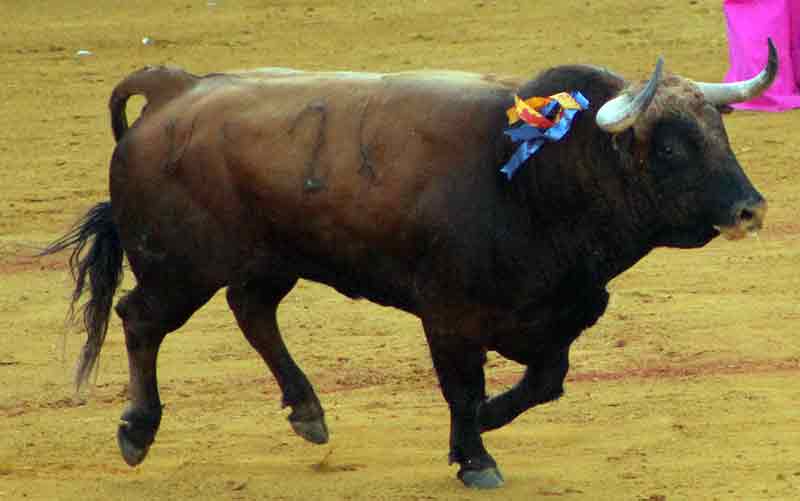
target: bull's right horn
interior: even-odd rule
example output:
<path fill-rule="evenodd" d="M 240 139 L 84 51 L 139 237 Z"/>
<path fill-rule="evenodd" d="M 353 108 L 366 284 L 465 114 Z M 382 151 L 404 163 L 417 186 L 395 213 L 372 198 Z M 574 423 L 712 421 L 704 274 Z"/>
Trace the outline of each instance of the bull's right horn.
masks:
<path fill-rule="evenodd" d="M 663 63 L 663 58 L 659 57 L 654 72 L 646 86 L 635 96 L 625 93 L 606 102 L 598 111 L 595 119 L 598 126 L 607 132 L 618 133 L 626 130 L 634 124 L 639 116 L 649 105 L 654 97 L 661 78 Z"/>
<path fill-rule="evenodd" d="M 714 83 L 694 82 L 700 89 L 709 103 L 718 106 L 747 101 L 760 95 L 771 85 L 778 72 L 778 61 L 777 52 L 772 40 L 768 38 L 768 59 L 765 68 L 756 76 L 748 80 L 726 83 Z"/>

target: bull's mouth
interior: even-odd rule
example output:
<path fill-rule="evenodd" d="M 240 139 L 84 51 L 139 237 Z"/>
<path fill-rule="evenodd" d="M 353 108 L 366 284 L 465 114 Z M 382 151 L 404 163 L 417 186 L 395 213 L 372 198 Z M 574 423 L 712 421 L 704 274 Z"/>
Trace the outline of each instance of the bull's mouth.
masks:
<path fill-rule="evenodd" d="M 683 248 L 700 248 L 721 234 L 728 240 L 741 240 L 750 235 L 754 235 L 762 228 L 767 209 L 767 202 L 759 196 L 756 200 L 750 200 L 739 202 L 707 219 L 702 217 L 687 225 L 668 228 L 657 234 L 655 238 L 656 246 L 661 246 Z"/>
<path fill-rule="evenodd" d="M 740 240 L 749 235 L 755 235 L 762 227 L 767 208 L 766 202 L 762 201 L 759 204 L 742 208 L 738 210 L 734 225 L 716 225 L 713 227 L 728 240 Z"/>
<path fill-rule="evenodd" d="M 748 226 L 739 225 L 727 226 L 719 226 L 715 225 L 714 229 L 726 239 L 733 241 L 743 239 L 748 236 L 755 236 L 761 228 L 761 224 Z"/>

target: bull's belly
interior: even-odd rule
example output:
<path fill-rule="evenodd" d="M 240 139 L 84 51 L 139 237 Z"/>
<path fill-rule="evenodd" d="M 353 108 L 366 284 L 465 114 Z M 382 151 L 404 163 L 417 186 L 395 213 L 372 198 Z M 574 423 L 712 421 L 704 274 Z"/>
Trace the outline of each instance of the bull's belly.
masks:
<path fill-rule="evenodd" d="M 313 255 L 292 253 L 281 257 L 287 265 L 286 271 L 300 278 L 328 285 L 347 297 L 354 299 L 365 299 L 380 305 L 398 308 L 416 314 L 418 299 L 414 291 L 414 276 L 409 264 L 393 256 L 372 252 L 355 258 L 334 253 L 321 253 Z"/>
<path fill-rule="evenodd" d="M 160 198 L 147 204 L 112 202 L 118 217 L 118 224 L 123 246 L 138 280 L 145 280 L 178 270 L 200 286 L 219 287 L 256 280 L 299 278 L 324 284 L 351 298 L 368 300 L 381 305 L 395 307 L 412 313 L 416 312 L 413 269 L 409 263 L 398 257 L 374 250 L 364 251 L 369 246 L 359 246 L 359 250 L 346 252 L 327 248 L 323 244 L 305 239 L 302 248 L 294 238 L 272 228 L 266 222 L 260 227 L 234 223 L 207 209 L 188 203 Z"/>

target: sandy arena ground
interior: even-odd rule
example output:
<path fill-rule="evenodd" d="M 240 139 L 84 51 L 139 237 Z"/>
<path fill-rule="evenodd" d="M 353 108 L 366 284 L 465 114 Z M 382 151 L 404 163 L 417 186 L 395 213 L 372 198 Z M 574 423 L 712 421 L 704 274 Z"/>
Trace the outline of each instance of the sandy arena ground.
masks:
<path fill-rule="evenodd" d="M 537 8 L 536 2 L 479 0 L 311 1 L 204 0 L 158 1 L 45 0 L 30 2 L 2 0 L 0 34 L 0 194 L 0 500 L 198 499 L 508 499 L 611 500 L 800 499 L 800 272 L 797 112 L 779 114 L 735 113 L 725 118 L 734 148 L 752 180 L 771 203 L 766 228 L 755 238 L 733 243 L 721 240 L 695 251 L 659 250 L 611 284 L 612 302 L 606 317 L 577 342 L 565 398 L 530 411 L 507 428 L 488 434 L 485 441 L 504 471 L 508 485 L 496 492 L 465 490 L 446 463 L 448 420 L 418 320 L 399 312 L 346 299 L 326 287 L 302 282 L 284 303 L 279 315 L 290 350 L 318 389 L 331 426 L 331 444 L 314 447 L 293 435 L 280 407 L 277 386 L 241 336 L 221 294 L 165 342 L 159 363 L 165 413 L 157 442 L 140 468 L 128 468 L 118 454 L 114 433 L 125 399 L 127 368 L 120 323 L 114 317 L 96 385 L 84 401 L 73 399 L 71 371 L 83 334 L 63 323 L 72 286 L 64 255 L 40 260 L 29 257 L 39 247 L 63 233 L 87 208 L 107 197 L 107 166 L 113 144 L 105 104 L 112 88 L 124 75 L 147 64 L 175 63 L 196 73 L 260 66 L 386 71 L 435 68 L 527 75 L 557 63 L 589 62 L 611 68 L 633 79 L 647 76 L 660 53 L 671 70 L 699 80 L 719 81 L 728 66 L 724 23 L 719 0 L 652 1 L 568 0 Z M 493 392 L 517 378 L 521 368 L 493 356 L 487 369 Z M 76 58 L 82 48 L 94 55 Z"/>

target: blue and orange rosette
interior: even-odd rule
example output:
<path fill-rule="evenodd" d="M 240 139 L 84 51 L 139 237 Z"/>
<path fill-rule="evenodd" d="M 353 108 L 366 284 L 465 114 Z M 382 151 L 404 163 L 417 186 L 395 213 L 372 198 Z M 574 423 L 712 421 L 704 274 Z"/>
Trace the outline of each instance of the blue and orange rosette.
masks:
<path fill-rule="evenodd" d="M 510 126 L 503 132 L 515 143 L 520 143 L 516 151 L 501 170 L 510 180 L 521 165 L 537 152 L 546 141 L 555 142 L 563 138 L 567 133 L 577 112 L 588 109 L 589 101 L 578 91 L 558 93 L 547 97 L 534 97 L 524 100 L 515 95 L 515 105 L 506 111 Z"/>

